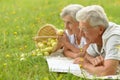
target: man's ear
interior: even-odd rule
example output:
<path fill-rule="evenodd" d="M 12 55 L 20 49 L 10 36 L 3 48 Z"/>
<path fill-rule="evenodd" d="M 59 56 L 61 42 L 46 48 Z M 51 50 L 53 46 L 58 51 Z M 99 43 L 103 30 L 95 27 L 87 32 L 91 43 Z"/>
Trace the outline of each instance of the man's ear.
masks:
<path fill-rule="evenodd" d="M 106 28 L 100 25 L 99 28 L 99 34 L 102 35 L 105 29 Z"/>

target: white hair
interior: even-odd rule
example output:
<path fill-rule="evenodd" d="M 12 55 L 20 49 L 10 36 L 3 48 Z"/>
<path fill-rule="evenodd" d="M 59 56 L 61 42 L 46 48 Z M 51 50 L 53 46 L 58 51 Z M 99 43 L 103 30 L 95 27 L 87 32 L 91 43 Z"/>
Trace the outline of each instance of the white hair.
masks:
<path fill-rule="evenodd" d="M 104 11 L 104 10 L 101 6 L 97 5 L 93 5 L 85 7 L 77 12 L 76 17 L 77 20 L 80 21 L 88 22 L 91 26 L 95 27 L 101 25 L 106 28 L 108 27 L 108 20 L 105 12 Z"/>
<path fill-rule="evenodd" d="M 79 10 L 83 8 L 83 6 L 78 4 L 71 4 L 63 8 L 61 13 L 60 14 L 61 19 L 62 18 L 68 15 L 72 17 L 73 19 L 77 21 L 76 18 L 76 14 Z"/>

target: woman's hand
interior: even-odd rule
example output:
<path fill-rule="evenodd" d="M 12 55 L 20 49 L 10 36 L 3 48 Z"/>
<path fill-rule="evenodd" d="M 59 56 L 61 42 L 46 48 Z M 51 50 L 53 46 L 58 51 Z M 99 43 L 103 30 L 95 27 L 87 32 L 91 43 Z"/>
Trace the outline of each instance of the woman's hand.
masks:
<path fill-rule="evenodd" d="M 57 42 L 57 44 L 54 50 L 52 51 L 54 52 L 64 47 L 63 39 L 63 35 L 58 35 Z"/>
<path fill-rule="evenodd" d="M 77 57 L 76 59 L 75 57 L 74 63 L 77 64 L 82 64 L 84 60 L 85 59 L 81 57 Z"/>

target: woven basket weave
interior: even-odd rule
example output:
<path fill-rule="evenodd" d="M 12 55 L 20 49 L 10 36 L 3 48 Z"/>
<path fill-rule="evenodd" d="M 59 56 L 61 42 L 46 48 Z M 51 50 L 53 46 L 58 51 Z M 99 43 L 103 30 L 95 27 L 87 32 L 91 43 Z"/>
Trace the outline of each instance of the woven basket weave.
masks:
<path fill-rule="evenodd" d="M 47 24 L 45 25 L 38 30 L 37 34 L 38 35 L 33 38 L 36 43 L 36 47 L 37 45 L 37 43 L 48 39 L 49 38 L 57 38 L 57 33 L 56 35 L 57 30 L 54 25 L 50 24 Z"/>

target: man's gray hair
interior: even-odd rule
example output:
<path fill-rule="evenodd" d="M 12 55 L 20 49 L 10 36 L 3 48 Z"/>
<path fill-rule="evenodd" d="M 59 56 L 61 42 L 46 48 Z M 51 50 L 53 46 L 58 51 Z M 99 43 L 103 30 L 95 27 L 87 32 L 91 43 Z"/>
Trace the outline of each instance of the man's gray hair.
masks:
<path fill-rule="evenodd" d="M 61 19 L 62 18 L 68 15 L 72 17 L 73 19 L 77 21 L 76 18 L 76 14 L 79 10 L 83 8 L 83 6 L 78 4 L 71 4 L 63 8 L 61 13 L 60 14 Z"/>
<path fill-rule="evenodd" d="M 94 27 L 97 26 L 101 25 L 105 27 L 106 29 L 108 26 L 108 20 L 105 12 L 104 11 L 104 10 L 101 6 L 97 5 L 93 5 L 85 7 L 77 12 L 76 17 L 77 21 L 82 21 L 87 22 L 92 26 Z"/>

